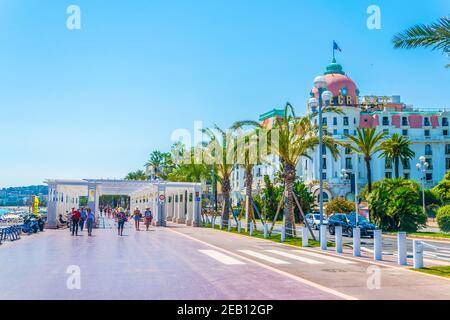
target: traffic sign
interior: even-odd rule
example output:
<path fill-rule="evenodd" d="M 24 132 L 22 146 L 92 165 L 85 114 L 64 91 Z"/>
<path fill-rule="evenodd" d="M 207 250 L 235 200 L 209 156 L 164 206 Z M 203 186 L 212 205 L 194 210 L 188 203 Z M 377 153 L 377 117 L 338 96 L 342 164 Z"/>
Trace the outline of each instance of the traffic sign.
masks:
<path fill-rule="evenodd" d="M 165 195 L 161 194 L 159 197 L 160 202 L 164 202 L 166 199 Z"/>

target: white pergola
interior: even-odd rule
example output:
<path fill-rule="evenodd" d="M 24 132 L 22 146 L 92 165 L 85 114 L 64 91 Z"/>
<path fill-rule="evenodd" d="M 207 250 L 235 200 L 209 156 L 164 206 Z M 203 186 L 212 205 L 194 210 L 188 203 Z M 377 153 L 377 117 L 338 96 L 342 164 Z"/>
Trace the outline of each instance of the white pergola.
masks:
<path fill-rule="evenodd" d="M 56 228 L 58 218 L 60 214 L 65 215 L 73 208 L 78 208 L 79 204 L 79 198 L 82 196 L 88 196 L 88 206 L 98 217 L 99 211 L 99 197 L 102 195 L 126 195 L 130 197 L 130 209 L 133 211 L 136 207 L 142 211 L 147 208 L 151 209 L 155 218 L 154 223 L 155 226 L 166 226 L 166 221 L 170 221 L 196 227 L 200 225 L 202 186 L 200 183 L 186 183 L 143 181 L 115 180 L 93 179 L 72 180 L 56 179 L 49 179 L 44 182 L 49 185 L 48 198 L 48 217 L 47 222 L 48 228 Z"/>

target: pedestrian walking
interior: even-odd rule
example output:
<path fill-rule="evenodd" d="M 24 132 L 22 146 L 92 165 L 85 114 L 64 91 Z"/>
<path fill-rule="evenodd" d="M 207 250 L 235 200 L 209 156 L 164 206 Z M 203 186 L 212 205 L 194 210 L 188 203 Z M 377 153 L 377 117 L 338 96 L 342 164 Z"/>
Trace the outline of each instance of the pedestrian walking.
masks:
<path fill-rule="evenodd" d="M 140 231 L 140 221 L 142 217 L 142 215 L 139 209 L 137 207 L 133 214 L 134 218 L 136 231 Z"/>
<path fill-rule="evenodd" d="M 127 220 L 127 216 L 126 216 L 125 212 L 122 211 L 117 214 L 118 232 L 118 234 L 119 236 L 123 236 L 123 232 L 124 226 Z"/>
<path fill-rule="evenodd" d="M 82 208 L 80 214 L 80 222 L 79 220 L 80 231 L 83 232 L 84 227 L 87 216 L 87 214 L 85 208 Z"/>
<path fill-rule="evenodd" d="M 149 231 L 149 228 L 152 222 L 153 216 L 151 211 L 150 208 L 147 208 L 145 212 L 145 219 L 146 231 Z"/>
<path fill-rule="evenodd" d="M 92 231 L 94 226 L 95 220 L 95 215 L 89 207 L 87 210 L 87 214 L 86 223 L 88 231 L 88 236 L 92 236 Z"/>
<path fill-rule="evenodd" d="M 72 223 L 71 228 L 72 236 L 77 236 L 78 234 L 78 230 L 80 218 L 80 212 L 74 208 L 72 208 L 71 219 Z"/>

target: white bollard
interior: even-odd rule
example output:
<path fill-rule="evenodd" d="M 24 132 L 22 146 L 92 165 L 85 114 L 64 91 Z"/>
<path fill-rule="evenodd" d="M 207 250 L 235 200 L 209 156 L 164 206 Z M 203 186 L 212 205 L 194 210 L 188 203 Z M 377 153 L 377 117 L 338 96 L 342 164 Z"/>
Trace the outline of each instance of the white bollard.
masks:
<path fill-rule="evenodd" d="M 357 227 L 353 229 L 353 254 L 355 257 L 359 257 L 361 256 L 360 243 L 360 229 L 361 228 Z"/>
<path fill-rule="evenodd" d="M 241 233 L 242 229 L 242 226 L 241 221 L 238 221 L 238 233 Z"/>
<path fill-rule="evenodd" d="M 228 223 L 228 232 L 232 231 L 231 230 L 231 220 L 229 220 Z"/>
<path fill-rule="evenodd" d="M 327 226 L 325 225 L 321 225 L 320 228 L 320 244 L 321 250 L 326 251 L 327 249 Z"/>
<path fill-rule="evenodd" d="M 215 218 L 212 218 L 211 222 L 212 224 L 212 228 L 215 229 Z"/>
<path fill-rule="evenodd" d="M 336 253 L 340 253 L 339 254 L 343 253 L 342 233 L 342 226 L 335 226 L 335 239 Z"/>
<path fill-rule="evenodd" d="M 253 222 L 250 222 L 249 227 L 249 235 L 252 236 L 253 236 Z"/>
<path fill-rule="evenodd" d="M 374 230 L 374 260 L 381 261 L 382 259 L 382 231 L 380 230 Z"/>
<path fill-rule="evenodd" d="M 222 230 L 223 226 L 223 217 L 220 218 L 219 229 Z"/>
<path fill-rule="evenodd" d="M 422 241 L 418 240 L 413 240 L 413 252 L 414 268 L 417 269 L 421 269 L 424 267 L 423 258 L 423 246 Z"/>
<path fill-rule="evenodd" d="M 308 247 L 309 245 L 309 230 L 305 225 L 302 229 L 302 246 L 304 247 Z"/>
<path fill-rule="evenodd" d="M 285 226 L 282 226 L 281 231 L 281 242 L 285 242 L 286 236 L 286 231 Z"/>
<path fill-rule="evenodd" d="M 266 222 L 264 225 L 264 238 L 267 239 L 268 237 L 268 225 Z"/>
<path fill-rule="evenodd" d="M 398 264 L 401 265 L 407 265 L 407 258 L 406 239 L 406 233 L 404 232 L 400 232 L 399 231 L 397 240 L 398 254 Z"/>

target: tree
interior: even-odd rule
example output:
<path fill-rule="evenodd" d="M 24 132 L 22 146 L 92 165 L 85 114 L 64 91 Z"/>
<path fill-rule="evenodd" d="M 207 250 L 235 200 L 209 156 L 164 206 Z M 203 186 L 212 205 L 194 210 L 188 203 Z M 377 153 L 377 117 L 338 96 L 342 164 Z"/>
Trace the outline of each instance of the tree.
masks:
<path fill-rule="evenodd" d="M 450 205 L 448 205 L 440 208 L 437 215 L 437 221 L 439 226 L 442 231 L 446 232 L 450 232 Z"/>
<path fill-rule="evenodd" d="M 371 193 L 372 189 L 372 185 L 371 162 L 372 158 L 375 153 L 381 150 L 379 144 L 386 134 L 382 132 L 376 133 L 376 128 L 366 128 L 362 129 L 358 128 L 357 131 L 357 136 L 352 136 L 348 134 L 344 135 L 348 138 L 354 143 L 346 145 L 356 153 L 363 156 L 366 165 L 368 185 L 368 192 Z"/>
<path fill-rule="evenodd" d="M 252 121 L 239 121 L 234 123 L 231 129 L 238 133 L 238 154 L 242 153 L 238 158 L 238 164 L 244 168 L 245 174 L 246 200 L 245 199 L 246 207 L 246 229 L 250 229 L 250 223 L 255 220 L 254 211 L 252 203 L 253 173 L 255 165 L 261 164 L 259 145 L 259 141 L 260 131 L 264 131 L 264 129 L 259 123 Z M 252 127 L 252 131 L 245 133 L 241 132 L 241 129 L 247 125 Z"/>
<path fill-rule="evenodd" d="M 389 231 L 401 231 L 414 232 L 426 224 L 427 218 L 426 214 L 423 212 L 420 201 L 420 186 L 416 181 L 401 179 L 386 179 L 374 183 L 373 191 L 367 195 L 367 190 L 364 191 L 371 210 L 371 219 L 384 230 Z"/>
<path fill-rule="evenodd" d="M 284 110 L 284 117 L 276 121 L 272 130 L 276 130 L 279 137 L 279 144 L 273 148 L 275 152 L 279 157 L 284 169 L 283 175 L 284 183 L 284 189 L 287 194 L 287 206 L 285 206 L 285 227 L 287 231 L 287 235 L 294 235 L 289 231 L 294 230 L 295 224 L 293 192 L 294 194 L 294 183 L 296 179 L 296 168 L 301 157 L 304 156 L 308 157 L 308 152 L 314 150 L 319 144 L 319 127 L 311 121 L 317 114 L 313 113 L 302 117 L 297 117 L 291 104 L 287 103 Z M 323 139 L 324 146 L 330 150 L 334 158 L 337 158 L 339 154 L 336 146 L 337 142 L 330 136 L 324 134 Z M 333 108 L 324 108 L 324 112 L 340 112 Z"/>
<path fill-rule="evenodd" d="M 162 152 L 157 150 L 154 150 L 150 155 L 149 159 L 145 165 L 146 168 L 152 168 L 154 171 L 155 177 L 158 177 L 162 179 L 166 179 L 168 174 L 168 170 L 172 167 L 171 156 L 171 154 L 167 152 L 167 153 Z"/>
<path fill-rule="evenodd" d="M 430 25 L 418 24 L 394 36 L 392 41 L 395 48 L 400 48 L 409 49 L 421 47 L 430 48 L 433 50 L 442 50 L 443 53 L 449 55 L 450 53 L 450 18 L 445 15 Z M 450 67 L 449 63 L 446 67 Z"/>
<path fill-rule="evenodd" d="M 396 133 L 391 136 L 391 138 L 386 140 L 381 143 L 381 153 L 379 156 L 379 158 L 383 157 L 389 160 L 394 162 L 395 173 L 395 177 L 399 179 L 399 167 L 400 161 L 408 161 L 414 158 L 415 154 L 410 147 L 411 141 L 407 138 Z"/>
<path fill-rule="evenodd" d="M 209 137 L 209 142 L 207 147 L 207 151 L 205 155 L 209 160 L 213 162 L 217 171 L 219 180 L 221 184 L 224 202 L 223 207 L 222 218 L 225 226 L 228 224 L 231 206 L 230 195 L 231 189 L 230 178 L 235 162 L 235 147 L 234 140 L 231 134 L 226 132 L 216 125 L 215 124 L 213 129 L 208 128 L 200 130 Z"/>
<path fill-rule="evenodd" d="M 448 171 L 441 182 L 432 189 L 432 192 L 438 196 L 441 199 L 442 203 L 446 204 L 450 203 L 450 171 Z"/>
<path fill-rule="evenodd" d="M 338 197 L 333 199 L 327 204 L 326 209 L 326 215 L 330 215 L 334 213 L 349 213 L 354 212 L 356 211 L 355 204 L 355 203 L 349 201 L 342 197 Z"/>
<path fill-rule="evenodd" d="M 199 146 L 195 148 L 193 146 L 190 150 L 186 150 L 185 144 L 177 143 L 172 147 L 171 154 L 172 161 L 173 165 L 169 171 L 166 167 L 166 180 L 174 182 L 195 182 L 199 183 L 205 181 L 209 178 L 209 169 L 203 161 L 203 159 L 196 159 L 196 153 L 202 154 L 203 150 Z"/>
<path fill-rule="evenodd" d="M 125 180 L 146 180 L 147 178 L 145 172 L 142 170 L 138 170 L 133 172 L 128 173 L 126 177 L 125 176 Z"/>

